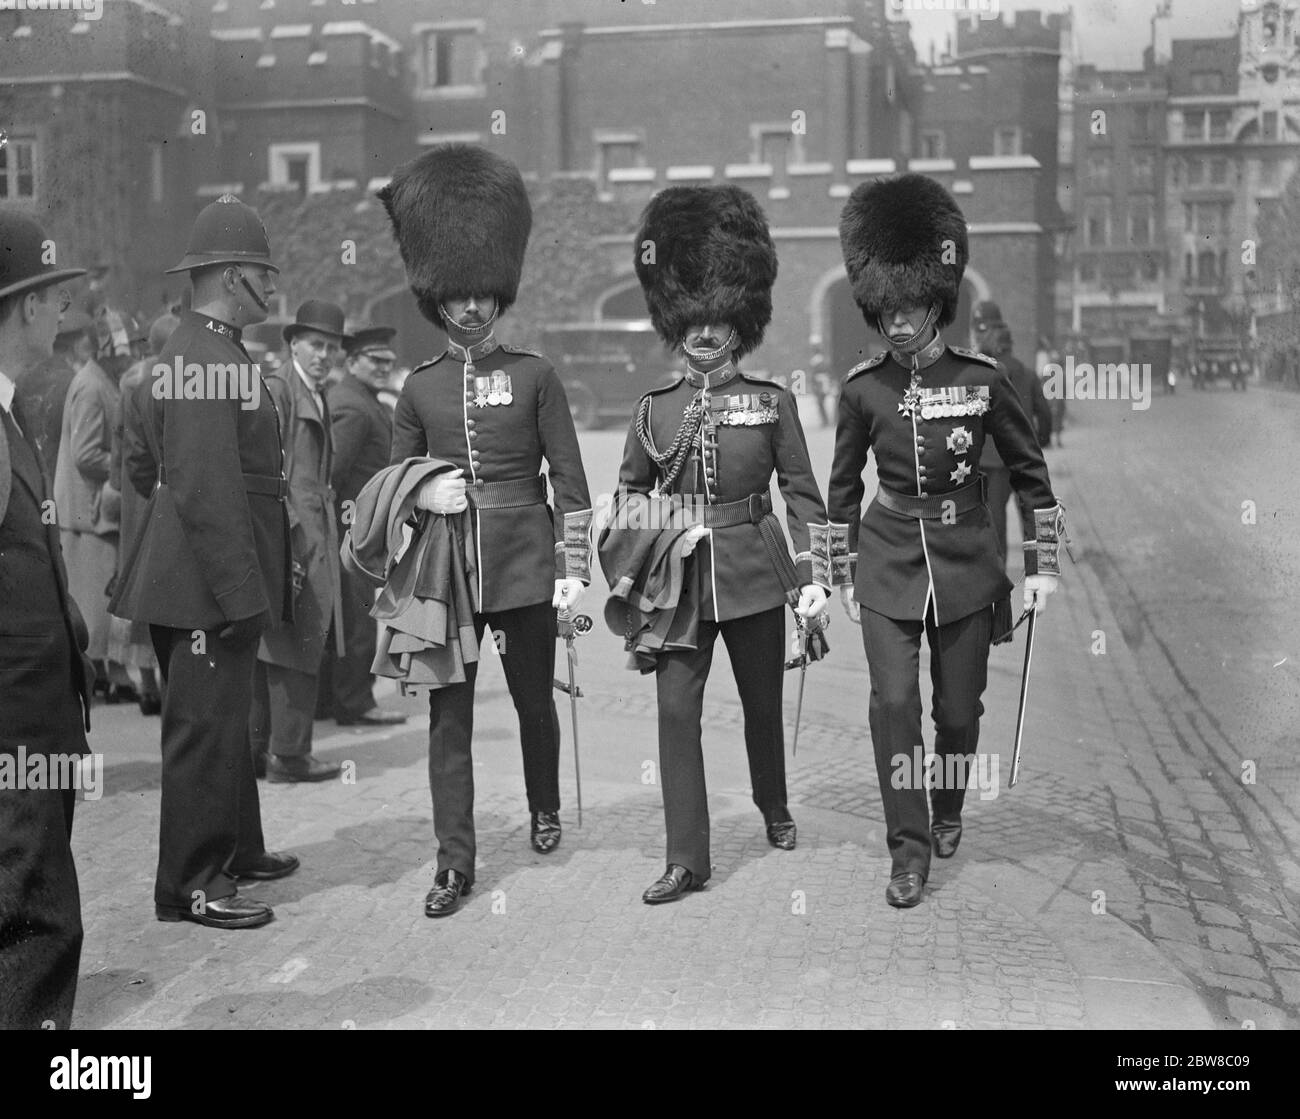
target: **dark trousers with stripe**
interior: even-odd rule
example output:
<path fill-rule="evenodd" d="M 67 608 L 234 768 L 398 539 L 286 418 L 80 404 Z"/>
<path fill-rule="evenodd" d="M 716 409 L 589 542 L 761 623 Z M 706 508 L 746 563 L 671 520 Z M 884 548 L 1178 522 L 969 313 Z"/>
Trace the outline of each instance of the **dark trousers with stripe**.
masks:
<path fill-rule="evenodd" d="M 0 1029 L 68 1028 L 71 1024 L 83 938 L 78 879 L 70 845 L 76 790 L 48 789 L 0 788 Z"/>
<path fill-rule="evenodd" d="M 988 607 L 954 621 L 937 626 L 932 608 L 924 620 L 896 620 L 862 608 L 861 625 L 870 676 L 869 723 L 885 816 L 887 843 L 892 860 L 892 874 L 915 872 L 928 878 L 931 854 L 930 815 L 923 768 L 916 765 L 919 750 L 923 755 L 922 710 L 919 673 L 921 635 L 924 630 L 930 650 L 935 753 L 939 774 L 966 774 L 968 768 L 946 759 L 965 754 L 972 764 L 978 747 L 979 719 L 984 709 L 980 699 L 986 685 L 992 612 Z M 940 788 L 935 785 L 931 797 L 935 825 L 959 822 L 966 788 Z"/>
<path fill-rule="evenodd" d="M 518 718 L 529 812 L 559 812 L 559 775 L 560 730 L 553 689 L 557 633 L 556 613 L 548 601 L 511 610 L 475 614 L 474 621 L 482 658 L 499 655 Z M 471 750 L 477 663 L 466 663 L 466 681 L 430 691 L 429 775 L 435 834 L 438 842 L 437 873 L 453 869 L 472 883 L 475 876 L 476 841 L 473 817 L 474 793 Z"/>
<path fill-rule="evenodd" d="M 710 832 L 701 732 L 704 688 L 710 671 L 716 639 L 721 634 L 731 662 L 743 710 L 745 740 L 754 802 L 765 816 L 785 808 L 787 799 L 782 712 L 784 649 L 784 606 L 724 622 L 700 620 L 697 649 L 660 653 L 656 667 L 660 769 L 667 835 L 666 862 L 684 866 L 700 882 L 710 877 Z"/>
<path fill-rule="evenodd" d="M 202 631 L 202 650 L 196 646 L 196 631 L 151 625 L 151 638 L 167 685 L 162 712 L 162 778 L 159 854 L 155 890 L 155 904 L 171 908 L 192 908 L 198 893 L 208 902 L 236 894 L 236 882 L 229 866 L 249 863 L 265 851 L 259 799 L 248 735 L 257 640 L 232 644 L 217 637 L 216 631 Z"/>
<path fill-rule="evenodd" d="M 374 603 L 374 588 L 370 583 L 345 569 L 342 574 L 342 605 L 344 656 L 335 655 L 335 640 L 332 628 L 327 638 L 320 674 L 320 692 L 315 709 L 318 717 L 329 717 L 342 722 L 354 721 L 376 706 L 371 669 L 376 654 L 377 640 L 376 623 L 369 612 Z"/>

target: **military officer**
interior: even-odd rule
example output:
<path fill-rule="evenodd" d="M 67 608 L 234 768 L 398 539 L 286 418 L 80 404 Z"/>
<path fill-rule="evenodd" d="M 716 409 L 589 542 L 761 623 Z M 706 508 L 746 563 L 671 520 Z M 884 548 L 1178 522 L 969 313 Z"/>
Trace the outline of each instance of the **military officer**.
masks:
<path fill-rule="evenodd" d="M 701 742 L 703 692 L 718 635 L 725 642 L 741 696 L 753 796 L 773 847 L 793 849 L 797 830 L 787 807 L 782 711 L 786 603 L 806 620 L 823 612 L 829 587 L 813 580 L 809 525 L 827 519 L 792 394 L 780 385 L 743 374 L 736 363 L 760 344 L 771 315 L 777 260 L 764 215 L 752 196 L 735 186 L 667 188 L 647 205 L 636 240 L 636 268 L 657 333 L 686 359 L 686 373 L 671 385 L 642 397 L 625 445 L 615 518 L 633 495 L 666 494 L 683 497 L 682 507 L 700 517 L 684 542 L 683 599 L 674 622 L 677 634 L 655 657 L 660 764 L 667 836 L 667 870 L 642 895 L 647 904 L 667 903 L 704 886 L 710 876 L 709 823 Z M 788 526 L 797 554 L 793 564 L 772 507 L 769 486 L 775 473 L 786 505 Z M 602 542 L 603 565 L 612 582 L 619 579 L 606 534 Z"/>
<path fill-rule="evenodd" d="M 387 388 L 396 358 L 392 348 L 394 327 L 366 324 L 353 326 L 343 340 L 347 374 L 327 391 L 333 446 L 332 478 L 340 517 L 340 532 L 347 531 L 349 511 L 363 486 L 388 464 L 392 441 L 393 411 L 379 399 L 379 392 Z M 327 711 L 339 725 L 393 725 L 405 722 L 405 714 L 379 708 L 374 697 L 371 670 L 376 651 L 376 625 L 369 612 L 375 599 L 370 583 L 345 570 L 342 581 L 343 653 L 334 659 L 327 644 L 329 695 L 324 697 Z"/>
<path fill-rule="evenodd" d="M 189 921 L 218 928 L 256 927 L 274 919 L 269 905 L 238 895 L 237 878 L 274 879 L 294 872 L 298 858 L 265 851 L 248 730 L 258 639 L 270 623 L 292 619 L 291 560 L 279 420 L 273 402 L 241 341 L 243 328 L 265 320 L 276 285 L 267 236 L 256 211 L 226 193 L 197 216 L 185 258 L 168 272 L 189 272 L 194 298 L 152 366 L 146 453 L 131 468 L 138 489 L 150 473 L 143 459 L 157 463 L 157 481 L 143 515 L 143 528 L 122 564 L 110 611 L 121 618 L 150 623 L 152 641 L 167 685 L 162 710 L 162 777 L 159 855 L 155 893 L 158 920 Z"/>
<path fill-rule="evenodd" d="M 437 515 L 473 510 L 478 636 L 489 626 L 519 718 L 532 847 L 541 854 L 554 850 L 561 837 L 558 767 L 560 739 L 552 690 L 558 609 L 572 610 L 590 579 L 590 501 L 572 418 L 560 378 L 543 355 L 497 341 L 494 325 L 515 299 L 531 224 L 531 209 L 522 178 L 512 163 L 480 147 L 447 143 L 398 169 L 379 195 L 389 213 L 413 293 L 424 316 L 447 331 L 448 350 L 409 375 L 396 407 L 391 462 L 427 455 L 456 463 L 458 469 L 428 480 L 419 497 L 420 507 Z M 473 884 L 475 869 L 471 740 L 476 663 L 468 663 L 465 680 L 430 692 L 430 780 L 438 848 L 435 886 L 426 896 L 425 913 L 436 918 L 454 913 Z M 543 457 L 548 464 L 555 511 L 548 507 L 545 478 L 538 474 Z"/>
<path fill-rule="evenodd" d="M 1005 601 L 1013 587 L 1004 572 L 977 468 L 985 442 L 992 439 L 1009 470 L 1013 489 L 1032 512 L 1025 525 L 1025 608 L 1041 609 L 1059 574 L 1055 543 L 1063 519 L 1034 430 L 1007 376 L 991 358 L 945 345 L 939 331 L 954 320 L 968 249 L 966 221 L 948 192 L 931 178 L 910 174 L 857 187 L 843 210 L 839 232 L 853 294 L 869 326 L 883 334 L 890 348 L 848 373 L 841 394 L 828 504 L 831 521 L 846 526 L 850 559 L 856 559 L 856 579 L 841 589 L 849 615 L 861 624 L 871 681 L 869 720 L 893 866 L 885 899 L 896 908 L 919 903 L 934 855 L 952 857 L 960 840 L 965 778 L 976 753 L 990 641 L 995 638 L 994 605 Z M 937 773 L 912 764 L 922 740 L 919 647 L 923 631 L 930 647 Z M 865 488 L 862 476 L 869 450 L 875 454 L 878 483 L 875 498 L 858 521 Z"/>
<path fill-rule="evenodd" d="M 273 783 L 316 782 L 336 777 L 342 766 L 316 757 L 311 750 L 320 665 L 331 623 L 341 648 L 342 632 L 339 545 L 331 480 L 332 460 L 331 422 L 323 388 L 344 336 L 344 312 L 336 304 L 310 299 L 299 306 L 295 319 L 281 331 L 290 349 L 290 360 L 264 380 L 279 415 L 284 446 L 295 593 L 293 620 L 268 627 L 259 648 L 250 725 L 250 740 L 256 768 Z"/>

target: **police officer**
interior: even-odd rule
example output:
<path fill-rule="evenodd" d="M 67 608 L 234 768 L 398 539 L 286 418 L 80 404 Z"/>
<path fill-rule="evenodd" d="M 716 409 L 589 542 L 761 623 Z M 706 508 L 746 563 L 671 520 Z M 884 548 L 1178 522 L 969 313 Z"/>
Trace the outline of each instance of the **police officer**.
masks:
<path fill-rule="evenodd" d="M 997 361 L 1019 396 L 1022 406 L 1033 422 L 1040 447 L 1050 446 L 1051 414 L 1040 380 L 1013 355 L 1010 331 L 996 302 L 987 300 L 977 303 L 971 314 L 971 349 Z M 991 439 L 985 441 L 978 468 L 987 479 L 987 501 L 997 539 L 999 555 L 1005 560 L 1007 549 L 1007 527 L 1006 508 L 1011 496 L 1010 473 L 998 452 L 995 442 Z"/>
<path fill-rule="evenodd" d="M 759 345 L 772 313 L 771 294 L 778 264 L 764 215 L 752 196 L 735 186 L 667 188 L 646 207 L 636 239 L 636 268 L 656 331 L 665 343 L 685 356 L 685 376 L 641 398 L 625 447 L 615 514 L 628 495 L 669 494 L 684 497 L 682 509 L 699 510 L 700 523 L 691 527 L 676 626 L 688 619 L 694 634 L 685 631 L 656 657 L 660 765 L 667 836 L 666 872 L 642 894 L 647 905 L 669 902 L 703 886 L 710 876 L 709 822 L 701 741 L 703 693 L 718 635 L 725 641 L 741 697 L 753 797 L 765 820 L 769 843 L 786 851 L 795 847 L 796 827 L 787 808 L 782 711 L 785 610 L 788 602 L 804 620 L 823 612 L 829 588 L 813 580 L 809 525 L 826 517 L 792 394 L 780 385 L 741 373 L 736 362 Z M 792 564 L 768 492 L 774 473 L 779 481 L 797 556 Z"/>
<path fill-rule="evenodd" d="M 189 272 L 194 299 L 155 361 L 146 439 L 158 475 L 134 549 L 123 562 L 111 612 L 120 617 L 147 623 L 167 686 L 162 710 L 162 777 L 159 855 L 155 894 L 158 920 L 189 921 L 218 928 L 256 927 L 273 919 L 271 907 L 238 894 L 236 879 L 277 879 L 295 871 L 298 858 L 265 851 L 248 730 L 254 668 L 260 636 L 271 622 L 292 619 L 289 531 L 279 422 L 274 403 L 242 344 L 242 329 L 265 320 L 276 285 L 266 232 L 255 210 L 226 193 L 197 216 L 185 258 L 168 272 Z M 185 376 L 159 376 L 160 369 L 180 369 Z M 133 469 L 133 480 L 149 472 Z"/>
<path fill-rule="evenodd" d="M 590 579 L 590 501 L 571 414 L 559 376 L 543 355 L 497 341 L 493 325 L 515 299 L 531 224 L 531 208 L 521 176 L 512 163 L 475 145 L 446 144 L 399 168 L 379 195 L 389 213 L 413 293 L 424 316 L 447 331 L 448 350 L 409 375 L 396 407 L 391 462 L 426 455 L 456 463 L 458 469 L 428 480 L 419 496 L 420 507 L 437 515 L 473 510 L 478 636 L 489 627 L 519 719 L 533 849 L 543 854 L 555 849 L 561 837 L 558 771 L 560 732 L 552 693 L 558 609 L 572 610 Z M 475 869 L 471 740 L 476 663 L 467 663 L 465 682 L 431 690 L 429 771 L 438 848 L 435 886 L 426 896 L 425 915 L 439 918 L 455 912 L 473 884 Z M 545 479 L 538 474 L 543 457 L 548 464 L 555 511 L 548 508 Z"/>
<path fill-rule="evenodd" d="M 1025 525 L 1025 607 L 1039 609 L 1057 583 L 1056 544 L 1062 518 L 1037 438 L 1011 382 L 993 359 L 945 345 L 939 331 L 954 320 L 968 249 L 966 221 L 947 190 L 929 178 L 912 174 L 857 187 L 843 210 L 839 233 L 852 292 L 868 324 L 884 336 L 889 349 L 850 371 L 842 388 L 828 504 L 831 521 L 847 524 L 850 556 L 856 559 L 856 579 L 841 589 L 849 615 L 861 624 L 871 683 L 869 720 L 893 866 L 886 899 L 895 908 L 920 902 L 932 854 L 952 857 L 960 840 L 965 778 L 977 749 L 990 639 L 994 638 L 994 606 L 1013 589 L 1001 562 L 977 466 L 987 439 L 993 441 L 1010 472 L 1012 488 L 1032 512 Z M 919 648 L 923 631 L 930 647 L 937 775 L 916 763 L 922 741 Z M 875 452 L 878 492 L 859 522 L 868 451 Z M 933 785 L 932 806 L 927 806 L 926 785 Z"/>

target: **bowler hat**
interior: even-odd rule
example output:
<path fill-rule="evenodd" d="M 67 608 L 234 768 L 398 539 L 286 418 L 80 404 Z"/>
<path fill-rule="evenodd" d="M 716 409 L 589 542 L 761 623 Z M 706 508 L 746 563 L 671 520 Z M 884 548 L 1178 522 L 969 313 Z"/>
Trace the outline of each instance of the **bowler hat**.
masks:
<path fill-rule="evenodd" d="M 342 339 L 345 335 L 344 321 L 345 317 L 342 308 L 330 302 L 318 300 L 306 300 L 297 310 L 295 321 L 284 326 L 282 334 L 286 343 L 291 342 L 297 334 L 307 330 L 313 330 Z"/>
<path fill-rule="evenodd" d="M 42 227 L 32 218 L 12 210 L 0 210 L 0 298 L 40 289 L 60 281 L 85 275 L 86 269 L 59 268 L 46 260 L 48 240 Z"/>
<path fill-rule="evenodd" d="M 348 357 L 368 352 L 391 352 L 392 340 L 396 333 L 396 328 L 380 325 L 360 324 L 353 327 L 344 339 L 343 348 Z"/>
<path fill-rule="evenodd" d="M 205 207 L 195 219 L 185 257 L 175 266 L 165 271 L 169 274 L 181 272 L 216 264 L 256 264 L 277 272 L 278 268 L 270 260 L 269 241 L 263 224 L 256 210 L 227 193 Z"/>

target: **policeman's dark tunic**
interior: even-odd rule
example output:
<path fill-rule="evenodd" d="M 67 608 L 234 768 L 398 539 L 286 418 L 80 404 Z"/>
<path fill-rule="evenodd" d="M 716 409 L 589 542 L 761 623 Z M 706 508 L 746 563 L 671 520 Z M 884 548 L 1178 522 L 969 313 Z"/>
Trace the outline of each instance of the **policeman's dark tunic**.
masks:
<path fill-rule="evenodd" d="M 486 340 L 467 351 L 456 347 L 410 373 L 395 410 L 391 463 L 428 454 L 463 468 L 471 500 L 480 611 L 474 618 L 479 638 L 489 626 L 519 718 L 529 812 L 559 811 L 559 723 L 552 694 L 557 618 L 551 605 L 555 579 L 570 576 L 589 581 L 588 545 L 591 505 L 572 418 L 562 384 L 550 363 L 540 354 Z M 430 691 L 430 772 L 435 832 L 439 843 L 437 871 L 455 870 L 472 883 L 475 875 L 471 741 L 477 663 L 466 663 L 466 681 Z M 480 507 L 474 491 L 480 483 L 520 482 L 525 490 L 530 482 L 540 487 L 538 499 L 502 508 Z M 548 465 L 555 511 L 547 504 L 539 473 L 544 458 Z M 582 542 L 565 548 L 566 529 Z"/>
<path fill-rule="evenodd" d="M 988 509 L 983 500 L 958 513 L 978 481 L 978 464 L 986 440 L 992 439 L 1010 472 L 1012 485 L 1027 511 L 1057 506 L 1036 434 L 1009 379 L 991 358 L 944 346 L 940 338 L 918 354 L 919 377 L 887 352 L 856 368 L 846 377 L 840 397 L 834 462 L 828 493 L 830 519 L 849 525 L 849 551 L 856 554 L 855 597 L 863 608 L 862 626 L 871 677 L 870 724 L 895 873 L 912 872 L 928 875 L 930 855 L 929 816 L 925 791 L 918 779 L 899 789 L 893 785 L 922 741 L 918 670 L 920 633 L 925 629 L 931 649 L 936 753 L 972 755 L 976 752 L 994 604 L 1013 589 L 1001 562 Z M 869 450 L 875 453 L 878 487 L 900 495 L 951 501 L 949 515 L 918 518 L 884 507 L 878 495 L 859 518 L 865 488 L 863 474 Z M 965 789 L 934 791 L 934 822 L 952 823 L 959 819 Z M 1037 574 L 1037 551 L 1025 549 L 1025 574 Z M 1032 515 L 1026 518 L 1025 540 L 1036 539 Z"/>

